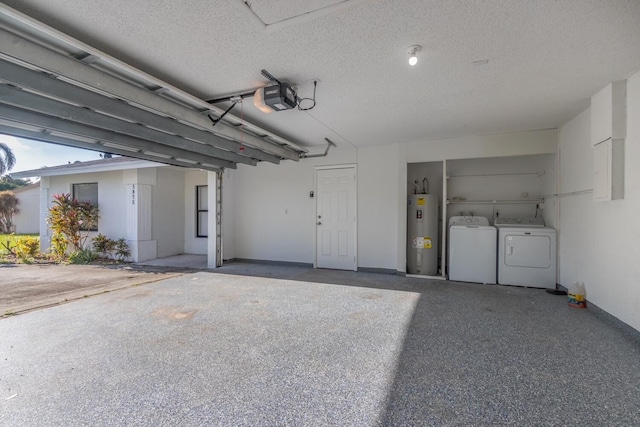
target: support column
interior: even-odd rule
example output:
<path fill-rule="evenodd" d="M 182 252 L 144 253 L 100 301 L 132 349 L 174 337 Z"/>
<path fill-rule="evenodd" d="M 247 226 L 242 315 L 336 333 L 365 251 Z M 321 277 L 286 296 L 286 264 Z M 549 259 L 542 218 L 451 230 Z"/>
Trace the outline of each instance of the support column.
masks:
<path fill-rule="evenodd" d="M 39 222 L 40 244 L 40 248 L 41 252 L 48 252 L 51 245 L 51 232 L 47 220 L 48 212 L 50 205 L 50 177 L 41 177 L 40 184 L 40 215 Z"/>
<path fill-rule="evenodd" d="M 139 169 L 133 170 L 123 171 L 123 177 L 126 188 L 127 199 L 126 200 L 127 209 L 126 220 L 127 221 L 126 236 L 127 242 L 131 251 L 131 259 L 135 262 L 141 262 L 157 258 L 157 241 L 152 239 L 152 188 L 156 183 L 156 169 Z"/>
<path fill-rule="evenodd" d="M 213 269 L 222 266 L 221 211 L 221 200 L 222 194 L 221 190 L 222 182 L 222 175 L 215 172 L 207 172 L 208 196 L 208 238 L 207 240 L 208 268 Z"/>

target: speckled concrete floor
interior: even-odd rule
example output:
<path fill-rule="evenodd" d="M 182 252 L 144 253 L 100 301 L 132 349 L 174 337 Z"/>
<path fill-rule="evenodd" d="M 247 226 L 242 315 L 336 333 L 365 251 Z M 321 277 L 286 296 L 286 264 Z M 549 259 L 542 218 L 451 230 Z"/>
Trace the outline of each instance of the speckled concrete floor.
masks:
<path fill-rule="evenodd" d="M 640 415 L 640 342 L 587 311 L 567 307 L 565 298 L 534 289 L 439 282 L 375 274 L 316 270 L 300 267 L 280 267 L 235 263 L 214 272 L 195 273 L 0 320 L 0 424 L 13 426 L 138 425 L 320 426 L 435 425 L 636 425 Z"/>

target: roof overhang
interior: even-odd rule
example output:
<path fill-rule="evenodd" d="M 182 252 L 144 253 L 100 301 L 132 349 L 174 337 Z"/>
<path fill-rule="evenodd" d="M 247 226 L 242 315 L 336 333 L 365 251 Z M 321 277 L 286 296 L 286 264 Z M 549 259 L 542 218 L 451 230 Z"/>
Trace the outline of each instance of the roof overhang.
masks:
<path fill-rule="evenodd" d="M 85 173 L 107 172 L 112 171 L 146 168 L 157 167 L 167 167 L 167 164 L 121 157 L 99 160 L 94 161 L 71 163 L 68 164 L 25 171 L 10 174 L 12 178 L 21 178 L 40 177 L 70 175 Z"/>

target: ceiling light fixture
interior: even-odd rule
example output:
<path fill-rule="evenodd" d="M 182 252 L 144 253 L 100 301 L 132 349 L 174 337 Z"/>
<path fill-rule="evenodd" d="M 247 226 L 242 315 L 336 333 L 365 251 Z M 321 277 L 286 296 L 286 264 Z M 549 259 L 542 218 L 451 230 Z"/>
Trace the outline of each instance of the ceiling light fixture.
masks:
<path fill-rule="evenodd" d="M 417 60 L 416 53 L 421 51 L 421 46 L 419 45 L 413 45 L 406 48 L 408 49 L 409 59 L 409 63 L 412 67 L 413 66 L 417 64 Z"/>

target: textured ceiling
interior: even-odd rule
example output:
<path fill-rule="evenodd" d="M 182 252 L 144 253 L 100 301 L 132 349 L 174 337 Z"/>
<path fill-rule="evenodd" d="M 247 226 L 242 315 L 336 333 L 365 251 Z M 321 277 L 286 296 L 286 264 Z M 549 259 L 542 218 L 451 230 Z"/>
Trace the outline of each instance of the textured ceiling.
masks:
<path fill-rule="evenodd" d="M 323 144 L 325 137 L 357 147 L 474 134 L 556 128 L 589 106 L 589 97 L 612 80 L 624 79 L 640 68 L 640 0 L 477 0 L 473 1 L 433 0 L 371 0 L 354 2 L 353 6 L 301 20 L 271 31 L 260 24 L 241 0 L 132 1 L 128 0 L 7 0 L 6 4 L 197 96 L 208 99 L 245 91 L 266 84 L 259 71 L 264 68 L 280 79 L 299 85 L 299 96 L 311 96 L 313 79 L 319 79 L 316 108 L 308 112 L 294 110 L 266 115 L 257 111 L 249 101 L 233 112 L 305 146 Z M 254 0 L 251 7 L 267 24 L 341 1 Z M 408 66 L 406 46 L 422 44 L 418 65 Z M 478 60 L 488 60 L 487 65 L 473 65 Z"/>
<path fill-rule="evenodd" d="M 251 0 L 249 3 L 252 9 L 265 24 L 270 24 L 293 18 L 331 6 L 340 3 L 342 3 L 346 0 L 307 0 L 303 2 L 296 0 Z"/>

